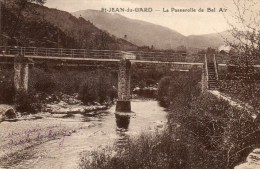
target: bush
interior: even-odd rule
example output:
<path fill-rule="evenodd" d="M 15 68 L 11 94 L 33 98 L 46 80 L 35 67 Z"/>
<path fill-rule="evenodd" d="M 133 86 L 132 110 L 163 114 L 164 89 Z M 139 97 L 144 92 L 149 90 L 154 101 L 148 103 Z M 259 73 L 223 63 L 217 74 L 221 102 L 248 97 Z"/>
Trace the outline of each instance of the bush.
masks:
<path fill-rule="evenodd" d="M 82 84 L 82 86 L 80 88 L 79 97 L 81 101 L 85 104 L 92 103 L 96 101 L 97 101 L 98 95 L 97 91 L 96 93 L 96 88 L 92 86 L 93 84 L 92 85 L 89 83 L 84 83 L 86 84 Z"/>
<path fill-rule="evenodd" d="M 157 133 L 153 135 L 148 134 L 139 136 L 138 138 L 129 140 L 123 149 L 107 148 L 101 151 L 95 151 L 90 154 L 84 154 L 81 159 L 79 166 L 83 169 L 87 168 L 92 169 L 111 169 L 115 168 L 122 169 L 135 169 L 133 168 L 146 169 L 148 168 L 153 169 L 169 169 L 173 168 L 180 169 L 230 169 L 245 160 L 250 151 L 259 144 L 260 138 L 260 131 L 251 114 L 246 111 L 230 105 L 227 101 L 222 100 L 211 94 L 199 94 L 200 90 L 195 83 L 199 81 L 195 79 L 191 81 L 191 77 L 184 75 L 185 76 L 163 78 L 161 82 L 161 90 L 167 94 L 167 99 L 170 103 L 168 118 L 168 128 L 161 133 Z M 193 86 L 186 86 L 187 82 L 191 82 Z"/>
<path fill-rule="evenodd" d="M 160 81 L 158 87 L 158 94 L 157 98 L 162 106 L 167 107 L 170 105 L 170 101 L 169 94 L 168 94 L 172 79 L 170 76 L 166 76 L 168 77 L 163 77 Z"/>
<path fill-rule="evenodd" d="M 220 81 L 220 90 L 225 93 L 239 100 L 249 104 L 251 106 L 256 109 L 259 109 L 260 107 L 259 98 L 260 100 L 260 81 L 254 81 L 253 83 L 246 85 L 239 80 L 232 80 L 225 78 L 221 80 Z M 252 92 L 249 92 L 250 91 Z"/>
<path fill-rule="evenodd" d="M 157 98 L 161 105 L 165 107 L 169 107 L 174 102 L 179 102 L 180 105 L 182 101 L 183 102 L 189 102 L 191 101 L 193 97 L 198 97 L 196 96 L 200 95 L 201 90 L 199 84 L 201 80 L 201 71 L 194 70 L 190 70 L 192 71 L 186 73 L 180 72 L 173 72 L 173 75 L 164 77 L 160 80 L 158 88 L 158 96 Z"/>
<path fill-rule="evenodd" d="M 128 140 L 123 150 L 118 150 L 115 156 L 112 148 L 106 148 L 102 150 L 92 152 L 83 154 L 80 161 L 79 168 L 84 169 L 145 169 L 147 168 L 152 169 L 168 169 L 177 168 L 175 169 L 187 168 L 187 155 L 186 157 L 187 150 L 185 146 L 180 142 L 173 139 L 171 134 L 166 131 L 162 133 L 150 134 L 143 134 L 139 137 L 135 139 Z M 88 157 L 91 153 L 91 158 Z"/>
<path fill-rule="evenodd" d="M 148 65 L 148 69 L 141 69 L 146 67 L 143 64 L 142 68 L 138 68 L 138 66 L 134 64 L 134 65 L 131 66 L 131 88 L 132 90 L 136 87 L 142 88 L 150 86 L 155 86 L 162 77 L 165 76 L 172 74 L 172 73 L 169 66 L 165 66 L 165 67 L 161 65 L 153 66 L 149 68 L 149 66 Z"/>
<path fill-rule="evenodd" d="M 12 84 L 1 84 L 0 87 L 0 104 L 13 104 L 14 100 L 15 93 L 14 90 L 14 85 Z"/>
<path fill-rule="evenodd" d="M 178 107 L 178 105 L 174 105 L 171 109 L 170 116 L 170 124 L 173 128 L 177 123 L 180 127 L 175 132 L 177 137 L 186 145 L 190 145 L 189 155 L 192 159 L 190 162 L 191 168 L 208 168 L 212 169 L 225 168 L 232 168 L 240 162 L 244 160 L 247 155 L 258 142 L 260 133 L 253 119 L 248 112 L 233 107 L 226 101 L 215 98 L 217 97 L 210 95 L 203 95 L 194 100 L 189 104 L 184 107 Z"/>
<path fill-rule="evenodd" d="M 13 104 L 14 100 L 15 93 L 14 90 L 14 81 L 13 83 L 14 77 L 14 70 L 6 69 L 1 69 L 0 72 L 0 104 Z"/>
<path fill-rule="evenodd" d="M 30 93 L 30 91 L 28 94 L 21 92 L 18 94 L 17 94 L 15 102 L 16 108 L 16 110 L 22 113 L 22 114 L 37 113 L 41 110 L 41 104 L 39 99 L 35 97 L 34 93 Z"/>
<path fill-rule="evenodd" d="M 107 72 L 99 72 L 95 74 L 97 75 L 93 75 L 87 79 L 81 84 L 80 88 L 79 97 L 85 104 L 90 103 L 96 102 L 103 103 L 108 103 L 114 100 L 117 96 L 117 91 L 115 87 L 113 85 L 111 81 L 111 77 L 109 76 L 107 76 Z"/>
<path fill-rule="evenodd" d="M 56 94 L 63 93 L 68 95 L 72 95 L 79 92 L 79 98 L 83 103 L 87 104 L 96 102 L 103 103 L 107 103 L 112 101 L 117 95 L 116 87 L 112 87 L 115 85 L 115 78 L 111 75 L 110 71 L 102 70 L 91 70 L 87 71 L 77 70 L 69 70 L 66 68 L 62 68 L 58 70 L 49 68 L 45 68 L 45 71 L 41 69 L 36 68 L 31 71 L 29 88 L 36 93 L 48 93 L 46 94 L 54 93 Z"/>
<path fill-rule="evenodd" d="M 40 75 L 39 75 L 37 79 L 35 79 L 36 81 L 34 85 L 34 88 L 32 88 L 38 92 L 51 93 L 55 91 L 56 90 L 56 86 L 55 81 L 52 76 L 48 73 L 44 73 Z"/>
<path fill-rule="evenodd" d="M 175 104 L 171 109 L 169 113 L 169 128 L 160 133 L 152 134 L 144 134 L 135 139 L 130 139 L 123 149 L 109 148 L 99 151 L 84 154 L 79 165 L 81 169 L 133 169 L 137 168 L 142 169 L 170 169 L 174 168 L 179 169 L 207 169 L 232 168 L 245 159 L 249 152 L 259 143 L 260 137 L 260 132 L 250 115 L 245 111 L 233 107 L 226 101 L 218 99 L 214 96 L 210 95 L 203 95 L 190 102 L 186 102 L 186 106 L 179 106 L 178 102 L 174 102 Z"/>

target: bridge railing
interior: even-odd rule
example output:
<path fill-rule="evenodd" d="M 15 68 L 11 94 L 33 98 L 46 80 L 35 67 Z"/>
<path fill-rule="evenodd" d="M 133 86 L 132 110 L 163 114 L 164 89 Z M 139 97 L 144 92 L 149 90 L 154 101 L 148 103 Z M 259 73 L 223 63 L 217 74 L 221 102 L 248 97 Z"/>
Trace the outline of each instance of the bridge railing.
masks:
<path fill-rule="evenodd" d="M 15 55 L 20 54 L 25 56 L 42 57 L 60 57 L 83 58 L 106 59 L 117 59 L 128 58 L 138 60 L 150 61 L 173 62 L 185 62 L 187 54 L 185 53 L 177 53 L 165 51 L 146 52 L 144 51 L 132 51 L 126 52 L 115 50 L 97 50 L 75 49 L 53 48 L 31 47 L 22 47 L 4 46 L 0 46 L 0 55 Z"/>
<path fill-rule="evenodd" d="M 19 54 L 27 56 L 42 57 L 63 57 L 82 58 L 88 58 L 107 59 L 121 59 L 124 54 L 120 51 L 102 50 L 95 50 L 75 49 L 71 49 L 55 48 L 27 47 L 14 47 L 7 46 L 3 47 L 0 47 L 1 54 L 4 55 L 17 55 Z"/>
<path fill-rule="evenodd" d="M 130 52 L 134 54 L 135 54 L 138 61 L 139 60 L 145 60 L 154 61 L 171 62 L 185 62 L 186 60 L 187 53 L 179 53 L 173 52 L 157 51 L 153 52 L 135 51 Z"/>

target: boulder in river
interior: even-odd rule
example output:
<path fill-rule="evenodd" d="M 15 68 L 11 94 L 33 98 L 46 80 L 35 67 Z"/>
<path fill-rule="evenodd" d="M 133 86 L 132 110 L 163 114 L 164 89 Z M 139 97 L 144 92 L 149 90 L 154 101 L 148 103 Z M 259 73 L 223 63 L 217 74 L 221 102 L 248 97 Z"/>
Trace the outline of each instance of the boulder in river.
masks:
<path fill-rule="evenodd" d="M 16 118 L 16 114 L 14 108 L 12 106 L 3 104 L 0 104 L 0 119 L 12 119 Z"/>

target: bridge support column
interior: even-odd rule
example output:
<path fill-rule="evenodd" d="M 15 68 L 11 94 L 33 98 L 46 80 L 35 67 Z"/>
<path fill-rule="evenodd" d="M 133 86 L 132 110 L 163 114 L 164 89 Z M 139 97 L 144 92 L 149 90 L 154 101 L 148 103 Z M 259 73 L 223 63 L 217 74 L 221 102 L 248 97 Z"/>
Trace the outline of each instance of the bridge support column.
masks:
<path fill-rule="evenodd" d="M 19 55 L 15 57 L 14 64 L 14 72 L 15 70 L 14 78 L 15 96 L 15 103 L 20 102 L 28 93 L 28 82 L 29 64 L 28 59 L 20 55 Z"/>
<path fill-rule="evenodd" d="M 131 67 L 131 63 L 130 61 L 126 59 L 122 59 L 119 63 L 118 83 L 118 100 L 116 106 L 116 111 L 119 112 L 131 112 L 131 104 L 130 100 L 131 96 L 130 91 L 130 87 Z"/>

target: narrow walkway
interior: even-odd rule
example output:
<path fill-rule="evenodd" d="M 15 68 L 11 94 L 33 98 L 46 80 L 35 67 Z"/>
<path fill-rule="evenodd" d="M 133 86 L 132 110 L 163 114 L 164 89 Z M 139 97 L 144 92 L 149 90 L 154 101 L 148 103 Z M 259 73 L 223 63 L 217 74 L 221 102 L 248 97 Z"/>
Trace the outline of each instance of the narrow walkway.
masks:
<path fill-rule="evenodd" d="M 219 90 L 209 90 L 209 94 L 210 93 L 216 96 L 217 97 L 227 101 L 231 104 L 230 105 L 237 107 L 240 109 L 244 109 L 249 112 L 254 119 L 256 118 L 258 113 L 255 112 L 254 108 L 246 103 L 243 102 L 236 99 L 232 99 L 231 97 L 226 95 L 226 94 L 223 93 L 218 91 Z"/>
<path fill-rule="evenodd" d="M 241 164 L 235 167 L 234 169 L 260 169 L 260 149 L 255 149 L 254 151 L 249 154 L 246 160 L 246 163 Z"/>
<path fill-rule="evenodd" d="M 236 100 L 236 101 L 230 97 L 216 90 L 210 90 L 209 92 L 217 97 L 227 101 L 231 104 L 230 105 L 238 107 L 240 109 L 244 109 L 249 112 L 254 119 L 257 117 L 257 113 L 255 111 L 252 106 L 251 106 L 246 103 L 239 101 Z M 254 149 L 248 156 L 245 163 L 243 163 L 235 167 L 234 169 L 260 169 L 260 149 L 258 148 L 256 149 Z"/>

